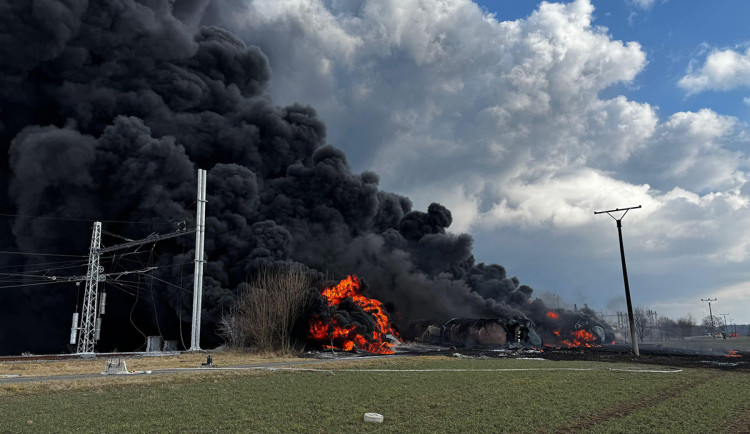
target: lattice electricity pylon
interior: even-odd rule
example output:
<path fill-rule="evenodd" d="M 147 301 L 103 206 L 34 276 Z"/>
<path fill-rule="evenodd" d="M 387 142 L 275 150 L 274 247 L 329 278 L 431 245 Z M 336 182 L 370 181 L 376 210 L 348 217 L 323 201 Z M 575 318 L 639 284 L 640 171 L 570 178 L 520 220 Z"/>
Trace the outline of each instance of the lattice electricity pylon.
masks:
<path fill-rule="evenodd" d="M 86 287 L 81 315 L 80 326 L 78 324 L 78 313 L 73 313 L 73 325 L 71 331 L 71 344 L 76 344 L 77 336 L 77 352 L 83 354 L 93 354 L 95 343 L 99 340 L 101 328 L 101 315 L 104 314 L 105 294 L 98 291 L 98 283 L 106 280 L 107 276 L 116 277 L 136 273 L 145 273 L 156 269 L 156 267 L 148 267 L 143 269 L 111 273 L 104 273 L 104 268 L 99 264 L 101 254 L 139 246 L 196 232 L 196 229 L 184 229 L 184 225 L 179 225 L 176 232 L 160 235 L 153 235 L 141 240 L 132 240 L 125 243 L 108 247 L 101 247 L 101 222 L 95 222 L 92 234 L 92 241 L 89 258 L 88 270 L 86 276 L 67 276 L 61 278 L 71 281 L 86 281 Z"/>
<path fill-rule="evenodd" d="M 101 222 L 94 222 L 86 279 L 83 307 L 81 315 L 77 353 L 86 354 L 93 354 L 95 343 L 98 338 L 98 331 L 102 325 L 97 315 L 98 305 L 98 284 L 105 279 L 100 273 L 104 270 L 100 265 Z"/>

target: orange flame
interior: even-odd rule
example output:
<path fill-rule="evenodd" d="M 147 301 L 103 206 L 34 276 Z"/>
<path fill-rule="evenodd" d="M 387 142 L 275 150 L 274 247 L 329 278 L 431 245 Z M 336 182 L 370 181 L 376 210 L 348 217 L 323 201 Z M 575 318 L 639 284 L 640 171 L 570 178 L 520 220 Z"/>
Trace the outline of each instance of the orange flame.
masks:
<path fill-rule="evenodd" d="M 730 350 L 726 356 L 727 357 L 741 357 L 743 356 L 739 354 L 739 351 L 735 350 Z"/>
<path fill-rule="evenodd" d="M 546 316 L 552 319 L 559 319 L 559 314 L 551 311 L 547 313 Z"/>
<path fill-rule="evenodd" d="M 331 348 L 331 342 L 333 347 L 347 351 L 357 348 L 371 353 L 384 354 L 394 354 L 390 344 L 386 339 L 387 333 L 398 337 L 380 301 L 361 295 L 360 282 L 356 276 L 350 275 L 335 286 L 326 288 L 321 293 L 327 300 L 329 306 L 336 306 L 346 299 L 350 298 L 375 320 L 375 328 L 372 332 L 372 337 L 368 338 L 360 333 L 355 325 L 344 326 L 340 324 L 339 319 L 334 316 L 327 321 L 319 317 L 315 317 L 311 321 L 308 335 L 309 339 L 318 343 L 324 348 Z"/>
<path fill-rule="evenodd" d="M 566 339 L 562 337 L 560 330 L 554 330 L 553 333 L 558 337 L 560 346 L 573 347 L 595 347 L 602 346 L 597 343 L 597 338 L 591 333 L 583 329 L 580 329 L 575 331 L 571 331 Z"/>

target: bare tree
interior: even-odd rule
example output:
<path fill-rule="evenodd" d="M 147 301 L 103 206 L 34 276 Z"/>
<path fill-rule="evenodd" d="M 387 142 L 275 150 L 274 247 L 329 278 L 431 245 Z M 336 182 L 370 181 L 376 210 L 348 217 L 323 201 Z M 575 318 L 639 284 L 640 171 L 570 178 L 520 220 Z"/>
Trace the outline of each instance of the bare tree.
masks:
<path fill-rule="evenodd" d="M 713 334 L 720 330 L 721 320 L 718 316 L 714 315 L 709 315 L 702 319 L 702 325 L 706 330 L 710 330 L 713 336 Z"/>
<path fill-rule="evenodd" d="M 667 317 L 663 316 L 658 318 L 657 327 L 660 333 L 661 340 L 671 340 L 678 330 L 677 323 L 673 320 Z"/>
<path fill-rule="evenodd" d="M 311 299 L 314 282 L 312 275 L 298 266 L 284 265 L 262 267 L 257 270 L 250 281 L 238 287 L 238 295 L 229 313 L 224 315 L 220 322 L 220 332 L 228 346 L 238 348 L 253 346 L 262 351 L 279 351 L 286 353 L 296 350 L 292 335 L 295 326 L 301 319 Z"/>
<path fill-rule="evenodd" d="M 647 328 L 650 323 L 652 316 L 642 307 L 636 307 L 634 310 L 634 323 L 639 340 L 642 342 L 644 338 Z"/>
<path fill-rule="evenodd" d="M 695 327 L 696 323 L 692 315 L 688 314 L 687 317 L 679 318 L 676 324 L 680 334 L 683 340 L 687 336 L 692 333 L 694 327 Z"/>

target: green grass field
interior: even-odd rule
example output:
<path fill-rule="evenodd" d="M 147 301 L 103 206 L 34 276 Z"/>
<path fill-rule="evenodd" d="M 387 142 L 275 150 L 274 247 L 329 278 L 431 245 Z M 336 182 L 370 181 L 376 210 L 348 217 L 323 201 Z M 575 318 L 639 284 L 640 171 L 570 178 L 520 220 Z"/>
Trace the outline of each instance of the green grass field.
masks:
<path fill-rule="evenodd" d="M 691 368 L 673 373 L 627 372 L 612 369 L 650 370 L 672 370 L 672 368 L 587 362 L 559 362 L 532 360 L 421 358 L 388 358 L 353 363 L 320 365 L 321 372 L 297 371 L 232 371 L 131 378 L 101 378 L 75 387 L 5 386 L 0 395 L 0 432 L 415 432 L 746 432 L 750 427 L 750 373 Z M 383 424 L 367 424 L 362 421 L 365 411 L 384 414 Z M 392 372 L 407 369 L 463 369 L 468 371 Z M 388 372 L 369 372 L 362 369 L 384 369 Z"/>

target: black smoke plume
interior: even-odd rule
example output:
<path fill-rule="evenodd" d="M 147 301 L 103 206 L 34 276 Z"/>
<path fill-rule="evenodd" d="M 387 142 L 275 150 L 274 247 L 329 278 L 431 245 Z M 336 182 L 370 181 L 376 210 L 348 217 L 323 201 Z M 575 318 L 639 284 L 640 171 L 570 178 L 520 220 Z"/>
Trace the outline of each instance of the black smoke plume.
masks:
<path fill-rule="evenodd" d="M 197 168 L 208 169 L 208 188 L 203 343 L 217 345 L 215 322 L 232 302 L 236 289 L 258 265 L 295 261 L 334 279 L 354 272 L 368 282 L 371 294 L 390 306 L 402 321 L 421 318 L 446 319 L 457 316 L 525 318 L 532 291 L 498 265 L 475 264 L 470 235 L 447 233 L 452 220 L 450 210 L 433 203 L 426 212 L 416 211 L 406 197 L 380 190 L 374 172 L 352 173 L 343 151 L 325 143 L 326 127 L 310 106 L 275 107 L 265 91 L 272 74 L 264 53 L 219 27 L 198 27 L 206 1 L 132 0 L 8 0 L 0 3 L 0 146 L 7 157 L 0 159 L 0 242 L 1 255 L 0 353 L 64 351 L 72 313 L 80 303 L 83 286 L 69 283 L 13 277 L 9 274 L 83 275 L 93 220 L 104 220 L 104 230 L 132 239 L 173 231 L 180 220 L 194 225 Z M 142 345 L 144 335 L 157 334 L 175 340 L 188 330 L 191 317 L 193 238 L 188 236 L 143 247 L 136 253 L 106 255 L 101 264 L 110 272 L 159 265 L 154 273 L 107 281 L 108 303 L 99 350 L 133 350 Z M 109 246 L 123 241 L 105 233 L 104 242 Z M 76 268 L 58 263 L 77 260 Z"/>

